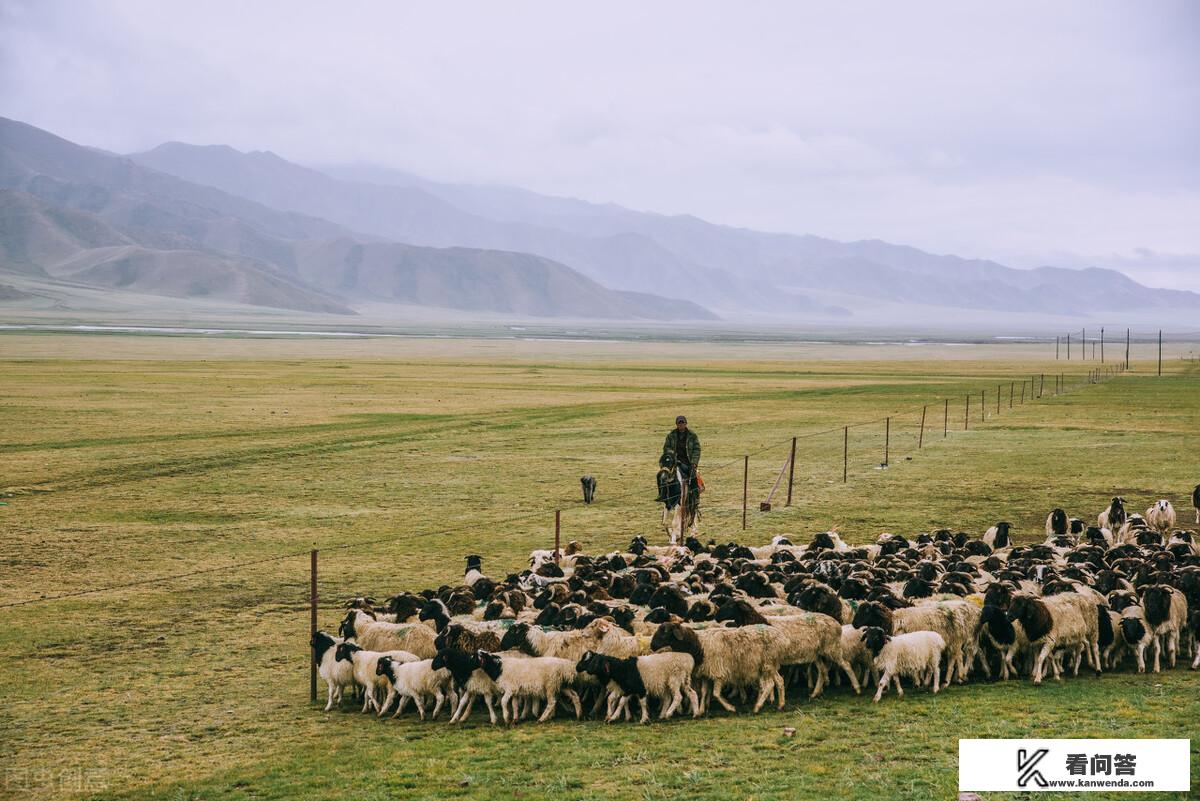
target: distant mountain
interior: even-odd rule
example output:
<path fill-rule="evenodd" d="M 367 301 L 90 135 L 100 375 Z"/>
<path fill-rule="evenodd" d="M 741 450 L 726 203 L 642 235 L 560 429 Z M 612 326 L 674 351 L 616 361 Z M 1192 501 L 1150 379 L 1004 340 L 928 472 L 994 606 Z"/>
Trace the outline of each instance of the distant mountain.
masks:
<path fill-rule="evenodd" d="M 609 209 L 618 219 L 654 217 L 572 201 L 546 198 L 519 190 L 479 190 L 470 194 L 474 202 L 461 193 L 416 178 L 403 185 L 341 180 L 285 160 L 270 152 L 242 153 L 226 146 L 196 146 L 169 142 L 148 152 L 129 156 L 138 163 L 189 180 L 247 197 L 269 206 L 324 218 L 356 230 L 404 243 L 437 247 L 468 247 L 532 253 L 568 265 L 604 285 L 629 291 L 650 292 L 713 307 L 785 314 L 848 315 L 844 308 L 826 308 L 799 293 L 785 293 L 769 282 L 748 280 L 727 265 L 707 264 L 674 251 L 627 225 L 613 224 L 592 232 L 586 224 L 564 221 L 575 206 L 583 217 L 593 208 Z"/>
<path fill-rule="evenodd" d="M 255 196 L 254 186 L 269 186 L 284 192 L 337 192 L 337 182 L 328 178 L 324 187 L 307 182 L 281 187 L 277 174 L 247 173 L 234 191 L 198 184 L 105 152 L 82 147 L 23 123 L 0 119 L 0 271 L 40 280 L 183 298 L 205 298 L 295 310 L 350 314 L 356 301 L 388 302 L 536 316 L 566 316 L 629 319 L 715 319 L 711 312 L 685 300 L 653 297 L 611 290 L 552 260 L 527 253 L 455 247 L 439 249 L 388 242 L 312 215 L 279 208 L 236 194 L 237 189 Z"/>

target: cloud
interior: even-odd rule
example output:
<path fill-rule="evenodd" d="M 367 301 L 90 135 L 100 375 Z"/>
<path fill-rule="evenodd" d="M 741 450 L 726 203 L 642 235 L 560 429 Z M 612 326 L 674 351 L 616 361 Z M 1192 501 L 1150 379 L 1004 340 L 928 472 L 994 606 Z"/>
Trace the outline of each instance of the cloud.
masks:
<path fill-rule="evenodd" d="M 1155 4 L 1153 11 L 1119 2 L 968 4 L 949 2 L 822 4 L 706 2 L 571 4 L 545 2 L 409 4 L 362 2 L 337 7 L 317 2 L 12 2 L 0 2 L 0 112 L 89 144 L 127 153 L 173 139 L 269 150 L 304 163 L 375 162 L 443 180 L 504 183 L 668 213 L 690 213 L 730 224 L 851 239 L 879 237 L 925 248 L 1034 266 L 1058 258 L 1101 259 L 1143 248 L 1162 253 L 1200 253 L 1200 7 L 1185 0 Z M 1128 269 L 1182 281 L 1188 273 L 1131 258 Z"/>

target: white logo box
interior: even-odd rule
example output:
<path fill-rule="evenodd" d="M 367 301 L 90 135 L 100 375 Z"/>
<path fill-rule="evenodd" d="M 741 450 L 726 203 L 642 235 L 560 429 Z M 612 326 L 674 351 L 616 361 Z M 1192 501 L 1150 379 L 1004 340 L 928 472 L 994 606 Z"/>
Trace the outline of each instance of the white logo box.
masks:
<path fill-rule="evenodd" d="M 959 791 L 1007 791 L 1044 792 L 1190 791 L 1190 739 L 959 739 Z"/>

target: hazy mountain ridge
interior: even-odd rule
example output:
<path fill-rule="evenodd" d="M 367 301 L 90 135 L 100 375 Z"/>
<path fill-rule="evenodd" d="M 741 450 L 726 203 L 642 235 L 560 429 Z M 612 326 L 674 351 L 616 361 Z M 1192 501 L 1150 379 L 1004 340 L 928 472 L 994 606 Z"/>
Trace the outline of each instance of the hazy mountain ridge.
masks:
<path fill-rule="evenodd" d="M 0 119 L 0 271 L 112 289 L 184 298 L 213 297 L 240 303 L 306 311 L 353 314 L 347 303 L 356 299 L 541 316 L 590 316 L 655 319 L 715 319 L 710 312 L 684 300 L 640 297 L 609 289 L 556 262 L 531 254 L 462 248 L 438 250 L 385 242 L 312 215 L 284 210 L 135 163 L 129 159 L 78 145 L 22 123 Z M 313 191 L 310 184 L 283 186 L 251 171 L 241 177 L 250 184 L 292 192 Z M 340 243 L 368 257 L 352 271 L 336 256 Z M 316 194 L 335 191 L 337 182 L 327 178 Z M 361 273 L 376 282 L 370 287 L 356 283 Z M 415 214 L 423 210 L 424 197 L 411 205 Z M 421 217 L 425 224 L 447 208 Z M 367 196 L 361 208 L 370 209 L 373 201 Z"/>

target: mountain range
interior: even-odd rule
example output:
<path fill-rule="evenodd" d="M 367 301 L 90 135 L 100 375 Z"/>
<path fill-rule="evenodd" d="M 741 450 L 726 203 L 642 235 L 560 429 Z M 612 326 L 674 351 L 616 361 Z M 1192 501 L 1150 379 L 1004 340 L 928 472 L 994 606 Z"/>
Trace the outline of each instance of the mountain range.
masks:
<path fill-rule="evenodd" d="M 1200 294 L 1148 288 L 1113 270 L 1011 269 L 995 262 L 940 255 L 876 240 L 845 243 L 812 236 L 768 233 L 717 225 L 689 216 L 668 216 L 540 194 L 516 188 L 438 183 L 404 172 L 361 165 L 312 167 L 292 163 L 270 152 L 170 143 L 126 157 L 80 146 L 23 123 L 0 118 L 0 273 L 1 301 L 12 305 L 65 284 L 180 298 L 204 298 L 308 312 L 350 314 L 365 304 L 402 304 L 524 316 L 670 320 L 748 319 L 842 325 L 883 314 L 920 317 L 986 312 L 1075 316 L 1109 312 L 1200 309 Z"/>

